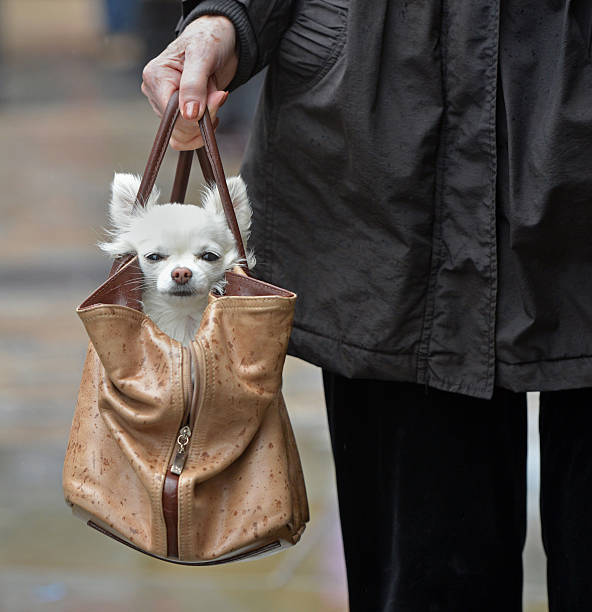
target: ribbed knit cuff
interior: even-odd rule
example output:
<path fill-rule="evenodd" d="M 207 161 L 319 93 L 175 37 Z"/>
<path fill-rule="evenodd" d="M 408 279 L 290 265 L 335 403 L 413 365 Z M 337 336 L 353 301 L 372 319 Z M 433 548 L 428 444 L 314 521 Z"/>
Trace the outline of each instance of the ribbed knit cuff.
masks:
<path fill-rule="evenodd" d="M 177 32 L 181 33 L 187 25 L 199 17 L 207 15 L 219 15 L 228 18 L 235 27 L 237 39 L 238 64 L 236 74 L 227 89 L 231 91 L 243 84 L 254 74 L 258 57 L 258 45 L 247 13 L 242 5 L 235 0 L 204 0 L 194 9 L 188 15 L 179 25 Z"/>

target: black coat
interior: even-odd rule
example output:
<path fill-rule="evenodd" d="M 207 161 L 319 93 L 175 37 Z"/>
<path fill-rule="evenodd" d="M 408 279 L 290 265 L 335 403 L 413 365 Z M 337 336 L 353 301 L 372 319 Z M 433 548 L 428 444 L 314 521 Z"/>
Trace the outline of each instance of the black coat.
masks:
<path fill-rule="evenodd" d="M 270 65 L 243 171 L 255 209 L 253 241 L 260 277 L 299 293 L 291 353 L 345 376 L 413 381 L 479 397 L 490 397 L 495 384 L 519 391 L 592 386 L 592 65 L 590 57 L 592 2 L 587 0 L 207 0 L 193 3 L 191 18 L 211 12 L 228 15 L 238 30 L 240 66 L 232 87 L 238 86 L 266 64 Z"/>

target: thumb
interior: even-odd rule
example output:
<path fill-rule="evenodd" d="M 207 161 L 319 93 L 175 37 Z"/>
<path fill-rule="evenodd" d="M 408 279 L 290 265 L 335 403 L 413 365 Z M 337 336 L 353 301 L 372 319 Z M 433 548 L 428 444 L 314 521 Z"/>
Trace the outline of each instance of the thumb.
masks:
<path fill-rule="evenodd" d="M 197 120 L 203 113 L 206 107 L 208 91 L 208 78 L 214 73 L 216 64 L 216 56 L 208 44 L 193 44 L 186 46 L 184 64 L 179 87 L 179 107 L 184 120 Z"/>

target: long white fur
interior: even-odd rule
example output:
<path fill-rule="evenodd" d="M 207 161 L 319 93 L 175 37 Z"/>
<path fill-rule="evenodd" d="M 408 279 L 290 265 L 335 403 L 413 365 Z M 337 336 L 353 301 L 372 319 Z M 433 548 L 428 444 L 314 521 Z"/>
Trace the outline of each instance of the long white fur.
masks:
<path fill-rule="evenodd" d="M 240 263 L 238 252 L 224 215 L 221 201 L 216 186 L 204 189 L 201 205 L 169 203 L 158 204 L 159 192 L 154 189 L 145 208 L 134 206 L 141 178 L 131 174 L 115 174 L 111 188 L 112 194 L 109 208 L 111 227 L 108 231 L 109 240 L 99 244 L 100 248 L 115 257 L 130 253 L 137 254 L 143 275 L 136 281 L 141 284 L 143 309 L 163 332 L 186 345 L 195 337 L 211 291 L 224 292 L 224 272 Z M 227 182 L 243 241 L 246 246 L 250 234 L 251 210 L 244 181 L 239 176 L 229 178 Z M 188 283 L 182 287 L 176 284 L 170 273 L 178 267 L 190 269 L 192 276 Z M 217 261 L 205 261 L 201 257 L 206 251 L 220 256 Z M 166 255 L 165 259 L 154 262 L 145 257 L 152 253 Z M 247 261 L 250 269 L 256 264 L 253 252 L 247 251 Z M 191 294 L 181 296 L 170 293 L 188 288 Z"/>

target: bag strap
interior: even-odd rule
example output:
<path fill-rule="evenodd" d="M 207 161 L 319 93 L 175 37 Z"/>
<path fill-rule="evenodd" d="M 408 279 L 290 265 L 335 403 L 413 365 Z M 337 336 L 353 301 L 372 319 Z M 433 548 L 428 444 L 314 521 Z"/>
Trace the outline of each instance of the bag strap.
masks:
<path fill-rule="evenodd" d="M 171 97 L 163 114 L 161 120 L 142 178 L 138 191 L 135 205 L 144 207 L 148 201 L 150 194 L 153 190 L 157 175 L 160 168 L 176 121 L 179 114 L 178 101 L 178 92 L 175 92 Z"/>
<path fill-rule="evenodd" d="M 196 155 L 198 158 L 204 179 L 209 184 L 215 183 L 215 179 L 211 164 L 210 164 L 205 147 L 201 147 L 195 151 Z"/>
<path fill-rule="evenodd" d="M 240 257 L 243 261 L 243 267 L 247 269 L 245 249 L 227 185 L 211 119 L 208 108 L 199 122 L 200 130 L 205 144 L 204 148 L 196 151 L 205 180 L 209 183 L 216 183 L 227 222 L 235 240 Z M 163 114 L 145 169 L 136 199 L 136 205 L 145 206 L 154 186 L 159 171 L 176 121 L 179 115 L 178 100 L 178 90 L 171 97 Z M 193 151 L 180 152 L 171 198 L 172 202 L 183 202 L 187 187 L 192 160 Z"/>
<path fill-rule="evenodd" d="M 193 156 L 193 151 L 189 150 L 190 151 L 180 151 L 179 154 L 175 177 L 169 201 L 173 203 L 184 203 L 185 199 L 192 162 Z"/>
<path fill-rule="evenodd" d="M 205 179 L 208 180 L 209 169 L 204 169 L 206 158 L 209 163 L 211 173 L 217 186 L 228 225 L 234 237 L 239 253 L 239 257 L 243 260 L 245 269 L 248 269 L 246 262 L 246 255 L 238 223 L 228 188 L 216 140 L 213 125 L 207 107 L 203 116 L 199 121 L 199 125 L 203 140 L 205 144 L 204 148 L 205 154 L 198 152 L 198 157 L 200 161 Z"/>

